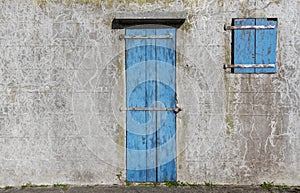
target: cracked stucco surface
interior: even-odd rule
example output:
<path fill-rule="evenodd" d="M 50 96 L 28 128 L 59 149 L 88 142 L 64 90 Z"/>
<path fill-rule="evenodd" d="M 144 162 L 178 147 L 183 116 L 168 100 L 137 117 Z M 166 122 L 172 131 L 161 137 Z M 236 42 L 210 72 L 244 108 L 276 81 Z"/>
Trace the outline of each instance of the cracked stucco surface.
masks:
<path fill-rule="evenodd" d="M 122 171 L 122 181 L 125 176 L 125 114 L 117 109 L 124 105 L 124 41 L 120 41 L 119 36 L 124 30 L 111 30 L 111 21 L 116 13 L 168 12 L 172 14 L 184 11 L 188 14 L 186 22 L 177 32 L 177 92 L 179 105 L 184 109 L 177 116 L 177 154 L 178 180 L 191 183 L 202 183 L 206 181 L 225 184 L 259 184 L 265 181 L 290 185 L 299 185 L 300 177 L 300 70 L 299 66 L 300 44 L 300 2 L 296 0 L 226 0 L 171 1 L 167 3 L 163 1 L 104 1 L 99 4 L 69 3 L 58 1 L 42 1 L 1 0 L 0 5 L 0 179 L 0 186 L 11 185 L 20 185 L 25 183 L 42 184 L 68 183 L 73 184 L 108 184 L 121 183 L 116 176 Z M 231 33 L 223 30 L 224 23 L 230 24 L 232 19 L 246 17 L 278 17 L 277 74 L 241 75 L 233 74 L 223 69 L 223 64 L 230 62 L 230 53 Z"/>

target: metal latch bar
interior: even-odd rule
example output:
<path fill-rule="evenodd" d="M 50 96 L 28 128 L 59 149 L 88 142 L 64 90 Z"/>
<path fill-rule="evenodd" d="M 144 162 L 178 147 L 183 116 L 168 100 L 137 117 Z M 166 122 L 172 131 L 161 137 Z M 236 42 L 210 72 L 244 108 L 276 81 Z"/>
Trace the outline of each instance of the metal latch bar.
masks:
<path fill-rule="evenodd" d="M 255 26 L 226 26 L 225 24 L 224 29 L 227 30 L 240 30 L 255 29 L 273 29 L 277 27 L 273 25 L 266 25 L 268 26 L 263 25 Z"/>
<path fill-rule="evenodd" d="M 274 68 L 275 66 L 275 64 L 236 64 L 232 65 L 224 65 L 225 70 L 227 68 Z"/>
<path fill-rule="evenodd" d="M 120 108 L 120 111 L 173 111 L 177 113 L 178 112 L 182 110 L 182 109 L 178 107 L 174 108 L 166 108 L 150 107 L 134 107 L 130 108 Z"/>
<path fill-rule="evenodd" d="M 170 35 L 153 36 L 133 36 L 121 35 L 119 36 L 120 40 L 125 39 L 171 39 L 173 38 L 172 34 L 168 34 Z"/>

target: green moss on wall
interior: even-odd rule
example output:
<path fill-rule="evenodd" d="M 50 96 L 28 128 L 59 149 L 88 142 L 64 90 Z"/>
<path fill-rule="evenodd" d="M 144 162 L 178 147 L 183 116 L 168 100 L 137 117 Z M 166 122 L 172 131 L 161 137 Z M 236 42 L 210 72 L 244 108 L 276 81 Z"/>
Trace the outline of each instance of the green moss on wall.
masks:
<path fill-rule="evenodd" d="M 281 0 L 274 0 L 274 3 L 278 5 L 281 3 Z"/>
<path fill-rule="evenodd" d="M 187 32 L 191 29 L 193 25 L 192 24 L 193 19 L 195 18 L 194 14 L 189 14 L 187 17 L 187 19 L 183 25 L 181 27 L 182 30 L 186 32 Z"/>
<path fill-rule="evenodd" d="M 225 39 L 224 48 L 225 60 L 225 64 L 230 64 L 231 62 L 231 51 L 230 44 L 229 40 Z"/>
<path fill-rule="evenodd" d="M 234 130 L 234 125 L 233 118 L 232 114 L 227 114 L 226 117 L 226 125 L 227 123 L 226 134 L 228 135 L 232 134 L 233 128 Z"/>
<path fill-rule="evenodd" d="M 234 122 L 231 105 L 232 98 L 232 94 L 230 85 L 230 81 L 228 80 L 226 72 L 224 70 L 224 81 L 226 93 L 226 114 L 225 118 L 226 126 L 226 133 L 227 135 L 231 135 L 234 129 Z"/>
<path fill-rule="evenodd" d="M 118 145 L 122 147 L 124 146 L 124 142 L 125 138 L 123 128 L 122 126 L 118 124 L 117 127 L 116 131 L 117 135 L 115 136 L 117 136 L 116 141 Z"/>
<path fill-rule="evenodd" d="M 108 9 L 110 9 L 114 8 L 114 6 L 121 4 L 125 4 L 126 7 L 129 7 L 129 4 L 132 3 L 136 3 L 140 5 L 147 4 L 153 4 L 158 3 L 158 0 L 127 0 L 104 0 L 106 1 L 100 0 L 53 0 L 50 2 L 58 3 L 62 3 L 68 5 L 68 6 L 72 4 L 72 3 L 83 4 L 92 4 L 96 6 L 103 6 Z M 39 5 L 45 5 L 50 1 L 48 0 L 34 0 L 35 3 Z M 162 4 L 167 5 L 177 0 L 166 0 L 161 2 L 164 3 Z"/>
<path fill-rule="evenodd" d="M 6 97 L 7 99 L 5 100 L 10 101 L 10 103 L 15 103 L 15 101 L 17 94 L 18 87 L 12 83 L 9 83 L 7 86 L 7 88 L 5 92 L 6 92 Z"/>

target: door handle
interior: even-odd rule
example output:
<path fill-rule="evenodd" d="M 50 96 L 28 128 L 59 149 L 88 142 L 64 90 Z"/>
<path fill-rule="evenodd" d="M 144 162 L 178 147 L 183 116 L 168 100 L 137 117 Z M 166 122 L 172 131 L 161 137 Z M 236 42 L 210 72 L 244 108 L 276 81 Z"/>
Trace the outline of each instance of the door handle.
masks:
<path fill-rule="evenodd" d="M 183 110 L 179 107 L 175 107 L 177 108 L 173 108 L 175 109 L 173 110 L 176 115 L 178 113 Z"/>

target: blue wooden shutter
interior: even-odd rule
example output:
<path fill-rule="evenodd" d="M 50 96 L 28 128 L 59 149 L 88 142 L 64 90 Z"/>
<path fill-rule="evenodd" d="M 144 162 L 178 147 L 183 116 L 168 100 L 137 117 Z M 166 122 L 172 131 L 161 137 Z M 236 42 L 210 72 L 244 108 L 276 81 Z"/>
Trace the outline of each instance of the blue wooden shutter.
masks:
<path fill-rule="evenodd" d="M 233 31 L 234 35 L 234 64 L 255 64 L 255 33 L 254 29 L 249 29 L 245 30 L 235 30 Z M 235 19 L 234 22 L 234 26 L 244 26 L 255 25 L 255 19 Z M 254 73 L 254 68 L 235 68 L 234 71 L 236 73 Z"/>
<path fill-rule="evenodd" d="M 276 71 L 276 38 L 277 28 L 273 28 L 275 29 L 270 29 L 256 30 L 256 48 L 255 52 L 256 58 L 256 63 L 259 64 L 275 64 L 274 68 L 257 68 L 255 69 L 255 73 L 275 73 Z M 256 19 L 256 25 L 270 26 L 269 25 L 277 26 L 277 21 L 273 20 L 269 20 L 264 18 L 265 19 Z"/>
<path fill-rule="evenodd" d="M 275 66 L 272 68 L 234 68 L 234 73 L 276 73 L 276 40 L 277 29 L 276 27 L 273 29 L 235 29 L 233 32 L 234 39 L 233 40 L 233 64 L 241 64 L 239 65 L 248 64 L 274 64 Z M 233 26 L 268 26 L 270 25 L 277 26 L 277 21 L 264 18 L 260 19 L 234 19 Z"/>

